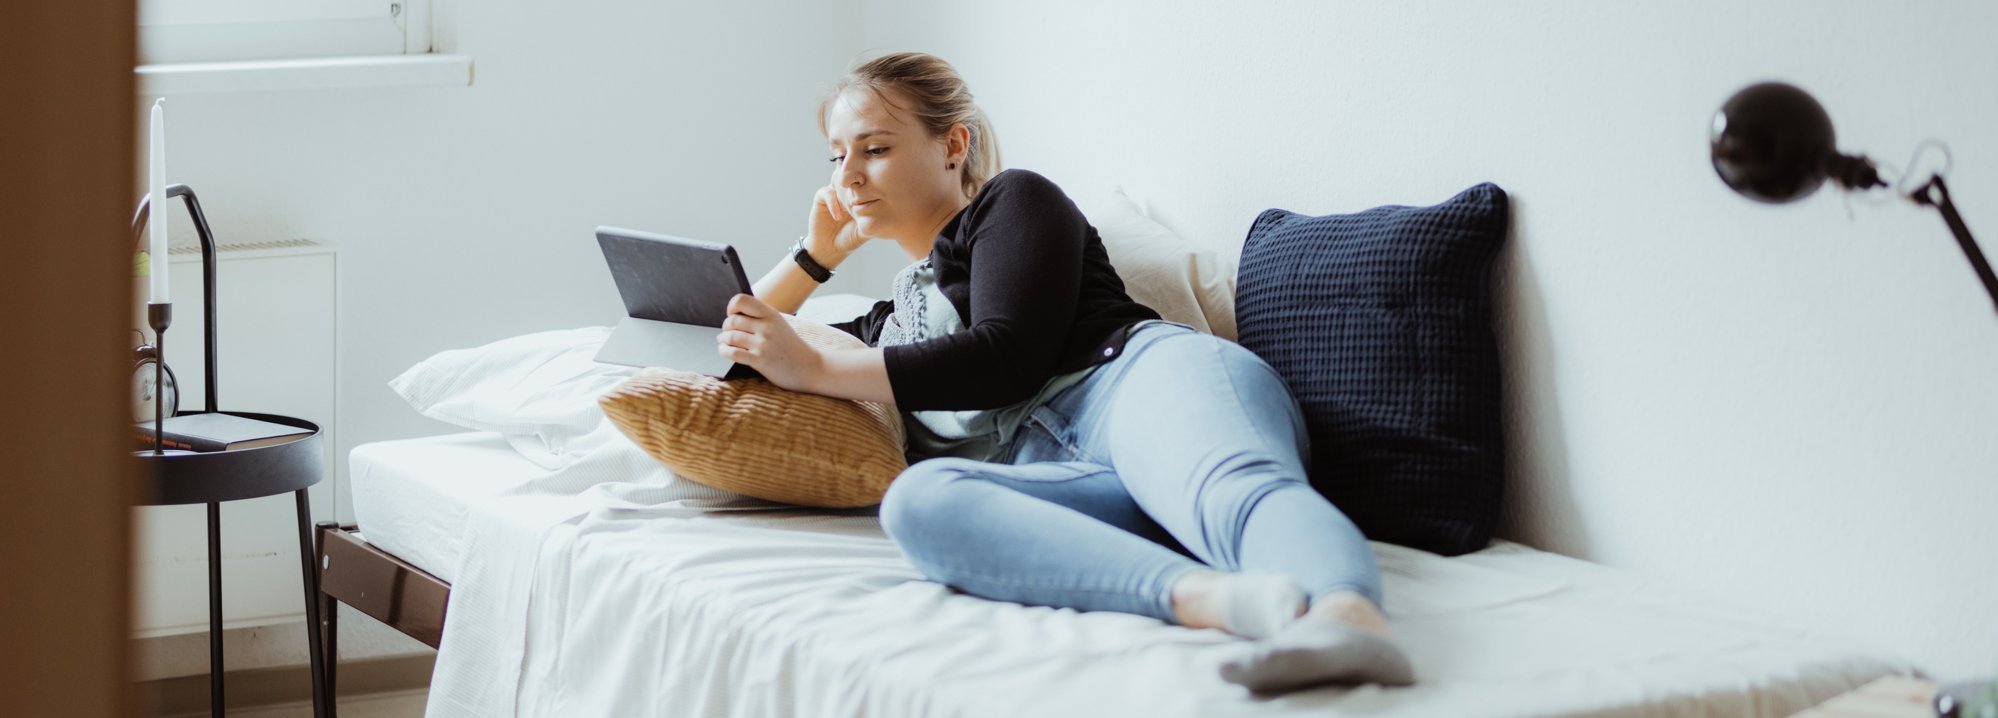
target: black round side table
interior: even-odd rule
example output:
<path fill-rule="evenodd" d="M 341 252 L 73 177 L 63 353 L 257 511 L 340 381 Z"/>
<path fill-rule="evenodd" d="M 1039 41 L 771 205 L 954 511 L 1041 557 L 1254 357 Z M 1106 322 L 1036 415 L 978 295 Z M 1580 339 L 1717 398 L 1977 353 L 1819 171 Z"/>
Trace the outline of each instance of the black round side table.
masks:
<path fill-rule="evenodd" d="M 312 564 L 315 553 L 311 531 L 312 522 L 307 489 L 322 480 L 322 447 L 320 427 L 310 421 L 279 415 L 231 411 L 218 412 L 310 430 L 310 434 L 286 443 L 232 451 L 154 453 L 149 450 L 134 452 L 144 484 L 141 505 L 206 504 L 208 553 L 211 672 L 211 714 L 217 718 L 224 716 L 220 536 L 220 502 L 269 496 L 289 491 L 295 493 L 315 717 L 323 718 L 330 698 L 324 695 L 317 575 Z"/>

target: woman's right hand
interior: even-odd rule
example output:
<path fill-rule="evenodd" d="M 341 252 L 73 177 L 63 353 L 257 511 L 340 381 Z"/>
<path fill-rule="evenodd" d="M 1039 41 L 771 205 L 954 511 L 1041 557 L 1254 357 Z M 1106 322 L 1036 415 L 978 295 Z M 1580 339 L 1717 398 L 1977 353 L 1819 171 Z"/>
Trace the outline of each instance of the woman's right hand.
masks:
<path fill-rule="evenodd" d="M 818 189 L 815 195 L 809 223 L 808 244 L 815 252 L 826 246 L 830 246 L 843 257 L 858 250 L 869 238 L 860 234 L 856 223 L 834 187 L 829 185 Z"/>

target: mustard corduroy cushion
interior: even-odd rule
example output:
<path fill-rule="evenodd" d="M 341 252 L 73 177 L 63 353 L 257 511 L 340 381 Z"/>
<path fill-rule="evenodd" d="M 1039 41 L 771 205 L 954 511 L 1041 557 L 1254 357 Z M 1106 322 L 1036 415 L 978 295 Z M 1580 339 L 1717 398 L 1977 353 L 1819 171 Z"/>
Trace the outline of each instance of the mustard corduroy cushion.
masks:
<path fill-rule="evenodd" d="M 642 369 L 598 399 L 607 416 L 637 445 L 682 477 L 709 486 L 769 500 L 815 507 L 848 508 L 878 504 L 890 483 L 905 467 L 903 426 L 898 412 L 890 405 L 841 399 L 785 390 L 761 378 L 724 381 L 701 374 L 664 368 Z M 822 349 L 866 346 L 856 338 L 825 325 L 788 317 L 794 330 L 809 344 Z"/>

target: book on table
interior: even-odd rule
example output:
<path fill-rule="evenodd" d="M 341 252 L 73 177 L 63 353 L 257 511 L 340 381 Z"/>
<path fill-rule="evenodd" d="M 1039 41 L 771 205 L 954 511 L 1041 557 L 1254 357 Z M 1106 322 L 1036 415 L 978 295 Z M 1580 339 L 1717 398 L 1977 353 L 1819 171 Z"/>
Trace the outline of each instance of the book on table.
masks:
<path fill-rule="evenodd" d="M 285 443 L 303 438 L 313 433 L 308 429 L 222 413 L 194 413 L 165 418 L 160 440 L 164 448 L 203 452 L 239 450 Z M 154 421 L 135 423 L 136 436 L 144 449 L 154 447 Z"/>

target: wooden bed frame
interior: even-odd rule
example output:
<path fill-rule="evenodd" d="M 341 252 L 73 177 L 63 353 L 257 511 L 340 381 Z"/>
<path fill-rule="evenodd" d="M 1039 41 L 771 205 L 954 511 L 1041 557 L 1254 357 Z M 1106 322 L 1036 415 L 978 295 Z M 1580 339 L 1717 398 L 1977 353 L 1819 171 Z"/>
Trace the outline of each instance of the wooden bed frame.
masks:
<path fill-rule="evenodd" d="M 356 525 L 319 522 L 315 534 L 319 620 L 324 705 L 317 706 L 316 714 L 330 718 L 335 715 L 336 671 L 338 660 L 338 604 L 344 603 L 434 649 L 440 646 L 451 584 L 366 542 L 357 533 Z"/>

